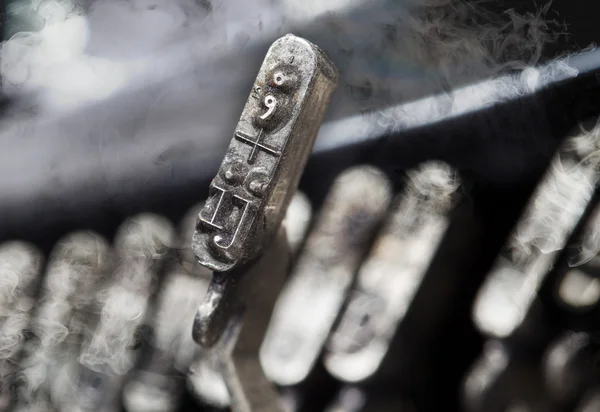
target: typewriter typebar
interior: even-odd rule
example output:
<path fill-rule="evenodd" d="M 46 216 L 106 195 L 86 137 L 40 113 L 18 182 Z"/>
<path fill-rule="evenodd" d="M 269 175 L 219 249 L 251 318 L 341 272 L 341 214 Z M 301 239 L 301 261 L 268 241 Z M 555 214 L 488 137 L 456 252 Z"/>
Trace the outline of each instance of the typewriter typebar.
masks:
<path fill-rule="evenodd" d="M 156 215 L 143 214 L 132 217 L 123 223 L 116 234 L 114 244 L 115 265 L 111 272 L 112 276 L 104 291 L 96 295 L 91 303 L 96 314 L 95 325 L 82 333 L 80 348 L 73 357 L 67 359 L 53 381 L 51 389 L 51 396 L 58 409 L 65 412 L 86 411 L 114 412 L 121 409 L 122 389 L 134 372 L 140 360 L 140 347 L 147 341 L 148 331 L 145 326 L 149 323 L 147 317 L 158 280 L 172 255 L 176 239 L 176 232 L 168 220 Z"/>
<path fill-rule="evenodd" d="M 196 314 L 192 331 L 193 339 L 207 351 L 207 358 L 215 359 L 214 370 L 222 377 L 230 395 L 231 409 L 236 412 L 260 410 L 281 411 L 282 407 L 278 394 L 263 372 L 259 358 L 259 350 L 268 326 L 273 308 L 283 285 L 290 263 L 290 248 L 282 222 L 297 187 L 331 96 L 336 87 L 338 74 L 334 66 L 318 48 L 307 41 L 292 35 L 287 35 L 273 43 L 266 56 L 218 173 L 211 183 L 208 198 L 198 217 L 196 229 L 192 239 L 192 248 L 199 263 L 214 271 L 208 290 Z"/>
<path fill-rule="evenodd" d="M 538 295 L 538 289 L 544 284 L 548 282 L 547 277 L 561 251 L 568 245 L 567 241 L 584 212 L 584 206 L 589 204 L 595 186 L 600 179 L 600 175 L 592 162 L 580 162 L 581 158 L 591 157 L 593 152 L 586 148 L 592 148 L 593 137 L 590 133 L 573 137 L 566 142 L 552 160 L 549 168 L 531 198 L 521 218 L 497 259 L 490 273 L 479 291 L 473 307 L 473 316 L 476 327 L 485 335 L 501 339 L 510 336 L 522 327 Z M 597 250 L 596 241 L 589 237 L 581 243 L 576 245 L 577 250 Z M 548 221 L 556 222 L 549 231 L 545 227 Z M 587 149 L 575 153 L 571 147 L 582 147 Z M 576 259 L 586 259 L 580 252 Z M 502 307 L 501 313 L 496 309 Z M 544 232 L 545 236 L 537 235 Z M 580 185 L 585 182 L 584 188 Z"/>
<path fill-rule="evenodd" d="M 588 333 L 568 331 L 550 344 L 545 353 L 542 362 L 544 382 L 553 401 L 565 409 L 571 407 L 584 397 L 586 392 L 595 388 L 598 382 L 598 373 L 597 364 L 600 357 L 600 346 L 595 337 Z"/>
<path fill-rule="evenodd" d="M 286 209 L 297 187 L 330 99 L 337 85 L 338 72 L 336 68 L 319 48 L 304 39 L 289 34 L 273 42 L 261 67 L 218 173 L 211 183 L 209 197 L 198 218 L 196 232 L 193 239 L 193 249 L 200 263 L 212 270 L 220 272 L 227 271 L 256 257 L 261 249 L 275 234 L 282 221 Z"/>
<path fill-rule="evenodd" d="M 13 400 L 13 411 L 52 410 L 50 392 L 54 383 L 49 377 L 58 375 L 65 364 L 71 361 L 80 350 L 82 338 L 96 318 L 97 308 L 93 308 L 94 296 L 110 277 L 110 253 L 109 244 L 100 236 L 87 232 L 78 232 L 61 239 L 54 247 L 48 261 L 46 275 L 41 285 L 39 293 L 37 310 L 28 327 L 34 335 L 41 338 L 26 341 L 23 346 L 23 353 L 14 387 L 16 395 Z"/>
<path fill-rule="evenodd" d="M 333 184 L 322 207 L 287 283 L 278 299 L 261 351 L 261 359 L 265 371 L 271 380 L 282 386 L 297 385 L 306 379 L 317 362 L 337 317 L 344 304 L 363 256 L 388 209 L 392 196 L 390 182 L 380 170 L 369 166 L 356 166 L 342 173 Z"/>
<path fill-rule="evenodd" d="M 188 382 L 193 394 L 202 402 L 214 407 L 223 408 L 230 406 L 231 401 L 228 389 L 219 365 L 221 361 L 219 351 L 207 351 L 200 349 L 199 354 L 189 367 Z M 286 231 L 287 241 L 293 258 L 298 252 L 300 245 L 309 227 L 312 214 L 312 207 L 306 195 L 299 191 L 294 195 L 282 224 Z M 292 405 L 297 400 L 294 392 L 280 395 L 281 403 L 286 403 L 285 411 L 295 410 Z M 273 282 L 271 271 L 265 275 L 271 285 Z M 261 300 L 265 301 L 265 296 L 261 293 Z M 255 324 L 253 330 L 257 329 Z"/>
<path fill-rule="evenodd" d="M 449 166 L 440 162 L 429 162 L 408 173 L 405 193 L 398 196 L 394 206 L 368 255 L 363 262 L 357 276 L 356 284 L 341 315 L 338 324 L 331 334 L 324 359 L 325 366 L 330 374 L 344 382 L 359 382 L 371 377 L 377 372 L 391 344 L 392 340 L 420 285 L 430 262 L 447 228 L 450 211 L 460 198 L 460 183 L 456 172 Z"/>
<path fill-rule="evenodd" d="M 197 264 L 191 250 L 191 241 L 198 213 L 204 204 L 200 203 L 191 208 L 180 222 L 177 240 L 173 260 L 167 263 L 152 309 L 151 326 L 153 331 L 146 340 L 145 354 L 137 365 L 123 389 L 123 402 L 128 412 L 174 412 L 179 410 L 185 388 L 185 380 L 191 365 L 195 358 L 202 356 L 202 350 L 193 340 L 190 331 L 195 312 L 207 290 L 212 272 Z"/>

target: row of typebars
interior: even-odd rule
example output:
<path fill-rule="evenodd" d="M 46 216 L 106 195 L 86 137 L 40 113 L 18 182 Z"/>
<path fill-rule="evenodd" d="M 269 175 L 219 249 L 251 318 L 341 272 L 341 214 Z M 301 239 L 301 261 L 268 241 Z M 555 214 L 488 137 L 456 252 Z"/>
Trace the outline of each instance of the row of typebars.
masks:
<path fill-rule="evenodd" d="M 32 245 L 17 241 L 4 243 L 0 249 L 0 410 L 7 408 L 12 397 L 16 410 L 57 411 L 89 410 L 142 412 L 178 410 L 184 391 L 200 404 L 224 409 L 230 401 L 223 381 L 191 336 L 192 321 L 210 281 L 210 273 L 195 263 L 190 243 L 200 204 L 176 226 L 159 215 L 142 214 L 123 222 L 112 243 L 92 232 L 72 233 L 60 241 L 47 259 Z M 278 387 L 287 410 L 296 411 L 298 394 L 290 389 L 305 380 L 317 363 L 342 385 L 326 411 L 371 411 L 369 393 L 360 385 L 378 375 L 447 226 L 451 211 L 464 194 L 460 176 L 448 165 L 431 161 L 405 173 L 405 184 L 400 193 L 393 193 L 386 175 L 372 166 L 356 166 L 339 174 L 320 210 L 314 212 L 308 199 L 298 192 L 284 221 L 295 262 L 274 312 L 259 356 L 265 373 Z M 583 412 L 600 411 L 600 389 L 597 372 L 598 344 L 588 333 L 567 332 L 540 346 L 534 385 L 517 373 L 518 347 L 528 336 L 511 340 L 535 312 L 537 292 L 591 202 L 599 176 L 596 129 L 567 140 L 555 158 L 481 288 L 472 307 L 472 322 L 487 341 L 482 353 L 462 380 L 460 398 L 465 411 L 534 411 L 569 410 Z M 600 297 L 600 281 L 592 274 L 599 263 L 600 209 L 589 216 L 555 294 L 565 311 L 582 312 L 594 308 Z M 524 388 L 536 394 L 532 399 L 518 395 Z M 402 410 L 411 410 L 410 400 L 403 400 Z M 148 352 L 141 360 L 142 346 Z"/>

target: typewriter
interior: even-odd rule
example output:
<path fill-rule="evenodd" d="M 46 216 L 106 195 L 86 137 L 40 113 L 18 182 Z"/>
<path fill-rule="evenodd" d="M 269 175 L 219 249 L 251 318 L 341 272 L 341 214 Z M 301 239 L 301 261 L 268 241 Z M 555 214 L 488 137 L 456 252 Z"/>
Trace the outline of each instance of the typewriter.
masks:
<path fill-rule="evenodd" d="M 588 412 L 600 410 L 600 200 L 596 186 L 600 178 L 600 52 L 592 46 L 598 39 L 588 2 L 487 2 L 460 0 L 277 0 L 109 0 L 103 1 L 13 0 L 3 4 L 4 41 L 0 50 L 2 93 L 0 200 L 0 411 L 133 412 L 225 411 L 240 412 Z"/>

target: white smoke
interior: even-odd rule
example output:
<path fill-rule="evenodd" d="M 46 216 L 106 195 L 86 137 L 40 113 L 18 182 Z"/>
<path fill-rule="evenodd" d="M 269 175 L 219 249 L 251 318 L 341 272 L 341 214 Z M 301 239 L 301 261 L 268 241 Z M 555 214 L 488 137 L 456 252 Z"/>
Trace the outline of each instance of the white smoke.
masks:
<path fill-rule="evenodd" d="M 19 364 L 18 381 L 19 385 L 18 410 L 33 410 L 48 402 L 47 388 L 52 380 L 51 376 L 71 354 L 72 350 L 77 347 L 80 333 L 85 326 L 82 321 L 80 311 L 93 302 L 93 294 L 98 292 L 97 288 L 107 271 L 108 255 L 108 244 L 98 236 L 90 233 L 75 233 L 60 241 L 51 254 L 47 272 L 37 303 L 37 312 L 30 325 L 35 339 L 26 343 L 24 357 Z M 91 321 L 89 315 L 85 321 Z"/>
<path fill-rule="evenodd" d="M 345 78 L 353 96 L 358 100 L 359 107 L 366 109 L 378 103 L 383 105 L 395 102 L 407 102 L 423 95 L 423 87 L 431 93 L 449 91 L 475 79 L 492 77 L 512 69 L 522 69 L 537 65 L 540 61 L 545 46 L 556 39 L 560 24 L 546 17 L 550 2 L 534 13 L 519 14 L 511 9 L 499 15 L 488 8 L 494 3 L 485 1 L 471 2 L 459 0 L 400 1 L 394 6 L 388 2 L 382 7 L 383 13 L 378 14 L 368 9 L 369 5 L 357 9 L 365 15 L 358 20 L 330 17 L 334 24 L 334 38 L 338 39 L 339 47 L 350 55 L 344 62 Z M 359 27 L 362 35 L 361 41 L 349 41 Z"/>
<path fill-rule="evenodd" d="M 97 296 L 102 308 L 99 323 L 91 340 L 85 343 L 79 361 L 91 369 L 98 368 L 104 371 L 104 367 L 116 375 L 123 375 L 130 370 L 135 359 L 132 349 L 137 343 L 136 331 L 145 321 L 144 317 L 150 297 L 155 291 L 160 260 L 165 258 L 170 248 L 174 246 L 174 232 L 169 222 L 158 216 L 142 215 L 131 219 L 122 225 L 115 241 L 119 262 L 113 276 L 114 282 L 108 290 Z"/>
<path fill-rule="evenodd" d="M 336 44 L 331 51 L 336 60 L 342 60 L 348 86 L 359 102 L 375 99 L 402 101 L 415 94 L 418 87 L 413 81 L 417 77 L 447 88 L 472 76 L 490 76 L 508 69 L 529 67 L 539 62 L 544 46 L 557 37 L 552 29 L 561 27 L 546 17 L 550 2 L 535 13 L 519 14 L 510 10 L 500 16 L 489 11 L 485 1 L 476 5 L 462 0 L 431 0 L 394 5 L 373 1 L 305 2 L 287 1 L 280 4 L 262 0 L 246 4 L 242 1 L 145 0 L 89 2 L 86 6 L 75 0 L 38 0 L 32 3 L 31 12 L 45 23 L 40 32 L 20 32 L 3 44 L 1 53 L 4 92 L 12 94 L 37 93 L 43 111 L 60 112 L 105 99 L 126 88 L 145 85 L 183 74 L 190 80 L 188 70 L 203 63 L 225 49 L 258 42 L 284 32 L 286 27 L 311 23 L 327 32 Z M 374 64 L 367 58 L 374 48 L 385 59 Z M 349 11 L 370 9 L 360 17 L 348 16 Z M 357 23 L 364 34 L 356 39 Z M 349 51 L 353 57 L 345 59 Z M 379 63 L 382 67 L 368 67 Z"/>
<path fill-rule="evenodd" d="M 39 0 L 32 3 L 30 13 L 43 21 L 45 26 L 38 32 L 20 32 L 4 43 L 1 51 L 3 86 L 4 93 L 23 95 L 34 94 L 42 112 L 63 112 L 106 99 L 128 88 L 146 85 L 173 77 L 195 65 L 202 64 L 202 56 L 234 42 L 230 33 L 236 21 L 226 21 L 233 16 L 240 18 L 235 12 L 236 6 L 243 6 L 240 2 L 226 5 L 219 2 L 186 0 L 168 1 L 164 0 L 98 1 L 83 5 L 76 0 Z"/>
<path fill-rule="evenodd" d="M 178 403 L 178 398 L 183 390 L 183 381 L 177 377 L 173 371 L 186 374 L 194 358 L 198 356 L 201 348 L 192 340 L 192 328 L 195 314 L 202 301 L 207 290 L 212 272 L 198 264 L 191 250 L 191 235 L 195 229 L 195 224 L 201 205 L 192 208 L 183 219 L 180 225 L 178 259 L 171 266 L 161 287 L 152 322 L 153 333 L 149 348 L 153 353 L 149 361 L 142 365 L 142 369 L 135 374 L 124 390 L 124 402 L 129 412 L 154 410 L 166 412 L 175 409 Z M 153 364 L 156 358 L 158 364 Z M 152 379 L 145 379 L 150 375 Z"/>
<path fill-rule="evenodd" d="M 228 406 L 230 401 L 228 389 L 222 376 L 218 371 L 218 360 L 208 352 L 202 351 L 198 351 L 194 360 L 189 368 L 187 384 L 194 395 L 204 402 L 215 406 L 224 407 Z M 312 216 L 312 207 L 306 195 L 301 192 L 297 192 L 294 196 L 285 216 L 283 223 L 285 225 L 287 237 L 292 253 L 297 254 L 306 235 Z M 188 223 L 188 228 L 194 228 L 195 218 Z M 197 216 L 199 209 L 189 216 Z M 187 234 L 187 239 L 191 239 L 191 234 Z"/>
<path fill-rule="evenodd" d="M 19 242 L 4 243 L 0 248 L 0 316 L 4 319 L 12 314 L 16 311 L 28 311 L 34 302 L 28 300 L 35 294 L 36 282 L 39 278 L 39 271 L 41 263 L 41 258 L 39 252 L 35 250 L 32 246 Z"/>
<path fill-rule="evenodd" d="M 570 234 L 579 220 L 592 196 L 600 177 L 600 159 L 596 145 L 598 130 L 598 125 L 592 130 L 571 138 L 564 143 L 559 152 L 553 159 L 548 170 L 533 195 L 524 213 L 508 241 L 506 248 L 509 255 L 505 258 L 499 258 L 479 294 L 474 307 L 475 322 L 481 330 L 494 336 L 506 337 L 517 329 L 527 314 L 536 295 L 538 288 L 553 264 L 557 252 L 565 247 Z M 580 264 L 593 258 L 600 250 L 596 235 L 592 227 L 587 230 L 579 252 L 571 261 L 572 265 Z"/>
<path fill-rule="evenodd" d="M 558 156 L 551 164 L 548 176 L 544 179 L 533 198 L 526 215 L 519 222 L 515 235 L 515 242 L 512 246 L 521 250 L 528 255 L 534 252 L 532 248 L 537 248 L 541 253 L 548 254 L 560 249 L 564 246 L 566 238 L 581 215 L 590 199 L 598 179 L 597 171 L 592 168 L 577 163 L 570 159 L 561 160 Z"/>
<path fill-rule="evenodd" d="M 141 341 L 148 337 L 143 335 L 143 326 L 147 324 L 146 313 L 149 308 L 149 299 L 156 290 L 158 272 L 175 244 L 174 231 L 172 226 L 166 219 L 153 215 L 144 214 L 133 217 L 122 224 L 115 238 L 115 249 L 116 263 L 111 275 L 111 282 L 95 294 L 92 306 L 97 309 L 97 315 L 83 332 L 83 340 L 79 351 L 72 353 L 69 360 L 60 371 L 52 389 L 52 399 L 61 409 L 65 411 L 86 409 L 110 411 L 118 407 L 118 395 L 126 374 L 131 370 L 138 357 Z"/>
<path fill-rule="evenodd" d="M 570 151 L 583 158 L 578 168 L 589 170 L 593 173 L 600 173 L 600 119 L 591 130 L 586 130 L 582 125 L 581 130 L 581 135 L 568 141 Z M 578 266 L 590 261 L 600 253 L 600 231 L 598 226 L 600 225 L 600 207 L 597 207 L 585 231 L 577 254 L 570 257 L 569 264 L 572 266 Z M 580 191 L 586 194 L 591 194 L 595 188 L 597 183 L 596 177 L 585 179 L 580 180 L 577 185 L 581 186 Z"/>
<path fill-rule="evenodd" d="M 34 3 L 47 23 L 40 32 L 20 32 L 4 43 L 0 54 L 4 92 L 33 99 L 36 113 L 7 119 L 0 128 L 2 138 L 26 136 L 37 143 L 31 151 L 60 174 L 92 167 L 121 169 L 121 162 L 144 155 L 153 160 L 163 151 L 188 141 L 190 135 L 196 135 L 200 120 L 204 130 L 221 130 L 239 117 L 237 97 L 246 92 L 248 77 L 258 69 L 233 63 L 230 58 L 265 40 L 310 23 L 328 52 L 342 70 L 342 84 L 338 91 L 341 100 L 350 100 L 355 109 L 363 110 L 388 104 L 408 102 L 429 92 L 439 92 L 510 69 L 537 64 L 544 46 L 555 38 L 544 8 L 537 13 L 521 15 L 511 11 L 499 16 L 486 11 L 487 2 L 474 3 L 461 0 L 438 0 L 397 2 L 348 1 L 314 7 L 314 2 L 287 1 L 281 4 L 265 0 L 247 1 L 137 0 L 125 1 L 109 0 L 92 2 L 86 8 L 67 1 L 46 0 Z M 138 135 L 145 137 L 139 144 L 152 145 L 153 149 L 146 151 L 140 146 L 121 147 L 118 156 L 107 156 L 90 163 L 90 152 L 86 146 L 85 164 L 76 164 L 78 146 L 59 142 L 79 141 L 84 136 L 95 136 L 92 140 L 101 148 L 110 142 L 123 146 L 122 137 L 134 138 Z M 402 125 L 406 116 L 392 110 L 364 119 L 369 125 L 386 124 L 395 128 Z M 506 83 L 488 85 L 497 92 L 470 93 L 471 105 L 496 102 Z M 424 113 L 435 118 L 436 111 L 460 111 L 461 102 L 449 96 Z M 41 174 L 32 172 L 29 184 L 37 180 Z M 4 153 L 9 165 L 15 157 L 12 153 Z M 16 190 L 18 182 L 5 182 Z M 63 162 L 65 152 L 74 154 Z"/>
<path fill-rule="evenodd" d="M 32 309 L 35 303 L 35 292 L 40 279 L 40 272 L 42 260 L 39 251 L 27 244 L 19 242 L 11 242 L 0 245 L 0 410 L 10 403 L 9 383 L 13 381 L 16 370 L 15 361 L 25 340 L 25 331 L 28 326 Z"/>
<path fill-rule="evenodd" d="M 531 200 L 523 217 L 519 222 L 514 234 L 511 246 L 517 259 L 540 252 L 547 255 L 562 249 L 565 245 L 568 237 L 585 210 L 593 194 L 600 179 L 600 149 L 598 137 L 600 133 L 600 122 L 597 122 L 595 127 L 590 130 L 581 129 L 580 134 L 568 139 L 551 163 L 550 167 Z M 583 239 L 579 247 L 579 251 L 570 261 L 571 266 L 577 266 L 594 258 L 600 250 L 600 244 L 595 228 L 597 221 L 592 221 L 592 225 L 585 230 Z"/>
<path fill-rule="evenodd" d="M 406 188 L 408 195 L 418 195 L 425 198 L 430 201 L 433 208 L 442 211 L 447 212 L 448 206 L 456 202 L 456 198 L 451 195 L 457 191 L 461 184 L 458 172 L 447 164 L 440 162 L 430 162 L 422 163 L 419 167 L 407 172 L 407 177 L 410 183 Z"/>

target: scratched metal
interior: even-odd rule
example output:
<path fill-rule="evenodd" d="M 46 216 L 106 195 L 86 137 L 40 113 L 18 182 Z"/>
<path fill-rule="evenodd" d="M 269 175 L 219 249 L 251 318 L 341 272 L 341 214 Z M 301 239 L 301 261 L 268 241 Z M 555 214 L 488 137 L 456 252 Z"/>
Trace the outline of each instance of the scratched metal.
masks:
<path fill-rule="evenodd" d="M 342 388 L 338 393 L 333 401 L 325 408 L 324 412 L 360 412 L 366 403 L 366 395 L 365 391 L 357 387 L 348 386 Z"/>
<path fill-rule="evenodd" d="M 197 229 L 193 241 L 193 249 L 200 263 L 215 271 L 227 271 L 256 257 L 262 248 L 277 232 L 289 203 L 295 191 L 332 95 L 337 85 L 338 77 L 337 69 L 319 48 L 304 39 L 291 35 L 286 35 L 272 44 L 261 67 L 218 173 L 210 185 L 210 194 L 205 206 L 199 215 Z"/>
<path fill-rule="evenodd" d="M 396 199 L 394 208 L 366 259 L 361 266 L 356 283 L 340 321 L 330 338 L 324 361 L 327 370 L 335 377 L 346 382 L 356 382 L 364 380 L 375 374 L 381 364 L 396 330 L 408 308 L 422 280 L 431 259 L 448 225 L 448 214 L 458 198 L 457 190 L 460 186 L 456 172 L 443 163 L 427 163 L 408 173 L 405 192 Z"/>
<path fill-rule="evenodd" d="M 385 176 L 375 168 L 362 166 L 347 170 L 333 184 L 313 229 L 309 235 L 295 267 L 279 299 L 261 351 L 261 360 L 267 374 L 272 380 L 281 385 L 292 385 L 306 378 L 322 350 L 335 320 L 347 296 L 351 284 L 374 233 L 388 209 L 391 199 L 391 188 Z"/>
<path fill-rule="evenodd" d="M 274 412 L 283 411 L 283 406 L 277 392 L 262 370 L 259 358 L 259 350 L 269 323 L 274 305 L 283 285 L 289 266 L 291 256 L 283 226 L 277 237 L 251 267 L 243 269 L 244 273 L 233 273 L 239 276 L 232 276 L 228 273 L 215 273 L 207 294 L 210 300 L 211 296 L 216 295 L 222 304 L 230 306 L 231 310 L 217 320 L 227 323 L 217 342 L 206 350 L 205 356 L 213 363 L 209 367 L 222 377 L 230 397 L 231 411 L 236 412 Z"/>

